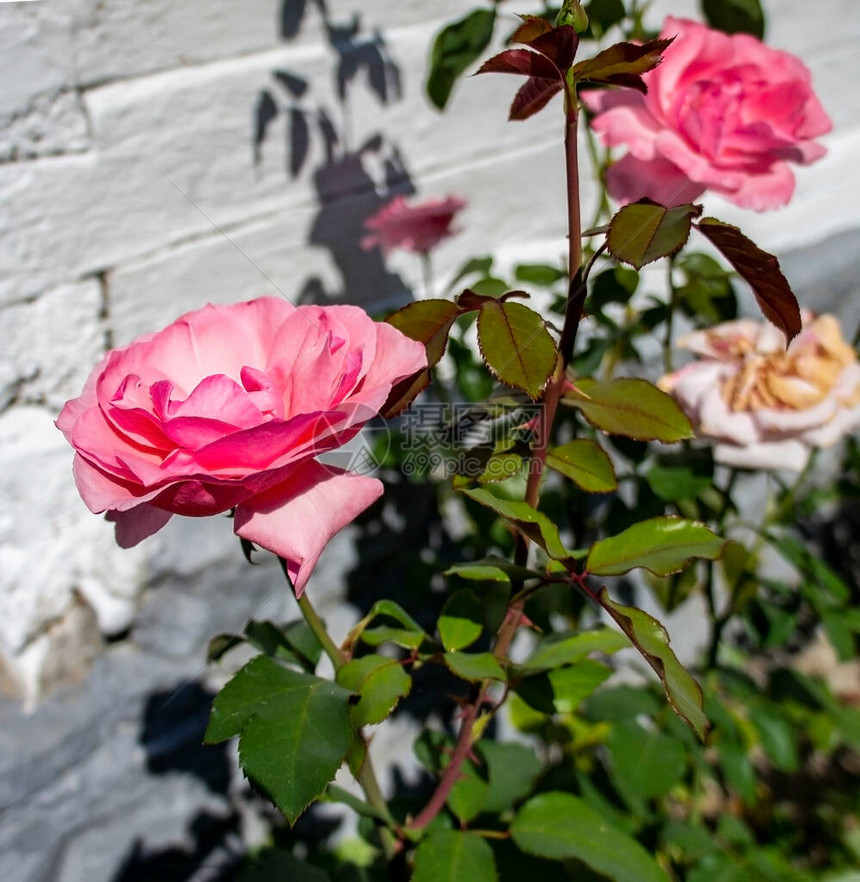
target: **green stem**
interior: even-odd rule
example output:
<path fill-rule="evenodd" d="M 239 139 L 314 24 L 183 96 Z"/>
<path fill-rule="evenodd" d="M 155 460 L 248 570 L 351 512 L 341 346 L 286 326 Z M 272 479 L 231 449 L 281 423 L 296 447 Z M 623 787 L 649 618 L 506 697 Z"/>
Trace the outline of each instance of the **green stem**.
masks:
<path fill-rule="evenodd" d="M 301 613 L 337 672 L 348 660 L 347 656 L 335 643 L 329 634 L 324 623 L 316 611 L 307 594 L 303 593 L 297 600 Z M 393 820 L 377 779 L 364 735 L 359 729 L 355 736 L 365 742 L 365 758 L 361 771 L 358 776 L 358 781 L 364 792 L 368 802 L 372 806 L 393 825 Z M 399 846 L 394 834 L 388 827 L 380 826 L 378 830 L 381 844 L 386 860 L 389 864 L 397 857 Z M 281 567 L 287 575 L 286 562 L 281 559 Z"/>

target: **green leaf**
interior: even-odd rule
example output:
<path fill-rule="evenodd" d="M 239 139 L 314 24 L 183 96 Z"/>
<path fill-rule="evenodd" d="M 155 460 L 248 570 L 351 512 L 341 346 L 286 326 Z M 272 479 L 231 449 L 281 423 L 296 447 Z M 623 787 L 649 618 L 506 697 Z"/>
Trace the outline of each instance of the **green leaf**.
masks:
<path fill-rule="evenodd" d="M 514 687 L 514 691 L 532 708 L 546 714 L 569 714 L 575 712 L 581 702 L 593 693 L 612 673 L 611 669 L 605 665 L 589 659 L 584 659 L 573 665 L 526 677 Z"/>
<path fill-rule="evenodd" d="M 646 479 L 653 492 L 662 500 L 668 502 L 696 499 L 701 493 L 712 485 L 712 475 L 696 473 L 691 467 L 683 465 L 674 466 L 654 465 L 646 475 Z"/>
<path fill-rule="evenodd" d="M 485 796 L 482 811 L 491 814 L 498 814 L 526 796 L 531 790 L 535 779 L 541 771 L 541 762 L 533 750 L 523 744 L 492 741 L 484 741 L 480 744 L 479 752 L 487 764 L 489 786 Z"/>
<path fill-rule="evenodd" d="M 658 732 L 648 731 L 636 723 L 631 722 L 613 726 L 605 743 L 610 754 L 614 781 L 620 791 L 639 799 L 661 798 L 669 793 L 682 779 L 686 770 L 686 749 L 681 742 Z"/>
<path fill-rule="evenodd" d="M 752 707 L 749 712 L 750 720 L 758 731 L 763 751 L 774 767 L 784 772 L 796 772 L 800 765 L 795 731 L 795 727 L 789 719 L 777 710 L 769 710 L 762 707 Z"/>
<path fill-rule="evenodd" d="M 475 682 L 487 679 L 506 680 L 506 675 L 498 660 L 489 652 L 480 653 L 446 652 L 443 657 L 446 666 L 458 677 L 465 680 Z"/>
<path fill-rule="evenodd" d="M 730 273 L 717 261 L 709 255 L 698 252 L 687 252 L 678 259 L 676 267 L 684 275 L 684 281 L 677 289 L 681 305 L 685 313 L 696 320 L 699 325 L 709 326 L 735 319 L 737 315 L 737 299 L 730 278 Z"/>
<path fill-rule="evenodd" d="M 672 42 L 673 38 L 652 40 L 643 44 L 621 42 L 611 46 L 591 58 L 576 64 L 573 69 L 574 78 L 579 82 L 632 87 L 645 94 L 647 88 L 640 76 L 654 68 L 662 61 L 662 54 Z"/>
<path fill-rule="evenodd" d="M 579 408 L 589 423 L 607 433 L 626 436 L 640 441 L 655 440 L 670 443 L 694 437 L 689 420 L 675 401 L 669 396 L 644 379 L 619 379 L 600 381 L 590 378 L 576 379 L 576 388 L 566 392 L 562 400 Z"/>
<path fill-rule="evenodd" d="M 445 803 L 461 824 L 465 825 L 479 814 L 483 809 L 488 789 L 488 783 L 485 769 L 479 770 L 470 759 L 466 759 L 462 764 L 459 777 L 452 787 Z"/>
<path fill-rule="evenodd" d="M 441 299 L 428 299 L 410 303 L 387 317 L 386 322 L 399 330 L 408 337 L 424 344 L 427 354 L 428 367 L 434 366 L 442 357 L 446 347 L 448 335 L 455 319 L 461 314 L 461 310 L 454 302 Z"/>
<path fill-rule="evenodd" d="M 489 44 L 492 37 L 496 15 L 494 9 L 476 9 L 461 19 L 444 27 L 436 37 L 431 54 L 430 71 L 427 83 L 427 92 L 434 105 L 439 109 L 444 109 L 456 81 L 459 77 L 470 65 L 477 60 Z"/>
<path fill-rule="evenodd" d="M 625 635 L 612 628 L 602 627 L 593 630 L 573 634 L 569 633 L 552 633 L 542 638 L 529 657 L 523 662 L 514 667 L 517 672 L 536 672 L 548 670 L 577 662 L 592 652 L 611 654 L 629 646 L 629 641 Z"/>
<path fill-rule="evenodd" d="M 375 603 L 367 615 L 353 630 L 349 636 L 352 641 L 360 639 L 369 645 L 376 646 L 386 642 L 391 642 L 407 649 L 417 649 L 423 642 L 431 640 L 419 623 L 394 601 L 380 600 Z M 380 617 L 385 617 L 393 620 L 404 627 L 398 628 L 385 624 L 372 628 L 368 627 L 370 623 Z"/>
<path fill-rule="evenodd" d="M 623 0 L 592 0 L 585 8 L 592 30 L 595 24 L 599 25 L 601 34 L 605 33 L 614 25 L 622 21 L 626 15 Z"/>
<path fill-rule="evenodd" d="M 476 594 L 467 588 L 454 593 L 446 602 L 439 617 L 437 625 L 442 643 L 446 650 L 451 651 L 460 650 L 474 643 L 483 632 L 483 608 Z"/>
<path fill-rule="evenodd" d="M 527 802 L 517 814 L 509 830 L 514 842 L 523 852 L 553 860 L 577 859 L 615 882 L 668 882 L 667 877 L 641 845 L 609 824 L 604 817 L 592 809 L 580 798 L 563 792 L 548 792 L 535 797 Z"/>
<path fill-rule="evenodd" d="M 543 573 L 517 566 L 499 555 L 489 555 L 486 557 L 475 561 L 456 564 L 450 567 L 445 571 L 444 575 L 457 575 L 461 578 L 470 580 L 509 583 L 513 580 L 521 580 L 537 578 L 543 578 Z"/>
<path fill-rule="evenodd" d="M 551 558 L 560 560 L 569 557 L 570 553 L 562 543 L 556 526 L 547 516 L 521 501 L 503 499 L 493 494 L 490 490 L 482 488 L 461 491 L 467 496 L 482 505 L 489 508 L 509 522 L 528 538 L 540 546 Z"/>
<path fill-rule="evenodd" d="M 412 882 L 497 882 L 497 873 L 492 849 L 484 840 L 475 834 L 452 830 L 437 829 L 430 832 L 422 841 L 416 851 Z"/>
<path fill-rule="evenodd" d="M 346 689 L 360 696 L 359 702 L 351 707 L 352 723 L 357 727 L 381 722 L 389 716 L 401 699 L 408 695 L 413 681 L 398 660 L 379 655 L 368 655 L 348 662 L 339 669 L 336 676 L 337 683 Z"/>
<path fill-rule="evenodd" d="M 594 575 L 606 576 L 621 575 L 637 567 L 644 567 L 659 577 L 682 570 L 693 557 L 715 560 L 721 555 L 725 540 L 721 539 L 703 524 L 671 516 L 665 516 L 639 522 L 618 535 L 597 541 L 589 552 L 586 562 L 586 570 Z"/>
<path fill-rule="evenodd" d="M 544 287 L 550 287 L 562 279 L 567 277 L 567 273 L 563 270 L 555 266 L 540 264 L 520 264 L 515 269 L 515 277 L 519 281 Z"/>
<path fill-rule="evenodd" d="M 762 40 L 765 32 L 765 16 L 759 0 L 700 0 L 703 15 L 711 27 L 729 34 L 742 33 L 748 33 Z"/>
<path fill-rule="evenodd" d="M 590 439 L 578 439 L 549 450 L 546 459 L 546 465 L 569 478 L 584 490 L 591 493 L 606 493 L 617 489 L 617 481 L 614 468 L 610 458 L 599 444 Z"/>
<path fill-rule="evenodd" d="M 333 778 L 345 756 L 352 740 L 352 728 L 349 715 L 350 692 L 329 681 L 284 668 L 266 656 L 259 656 L 243 667 L 215 698 L 209 724 L 204 737 L 206 743 L 217 743 L 238 734 L 240 763 L 245 774 L 259 783 L 292 824 Z"/>
<path fill-rule="evenodd" d="M 557 358 L 556 345 L 546 328 L 543 318 L 537 313 L 520 303 L 488 300 L 481 306 L 477 325 L 479 346 L 483 357 L 492 374 L 503 383 L 523 390 L 534 399 L 538 397 L 555 369 Z"/>
<path fill-rule="evenodd" d="M 604 587 L 598 595 L 599 602 L 621 628 L 651 667 L 655 670 L 663 685 L 666 696 L 675 712 L 688 723 L 700 739 L 704 740 L 710 723 L 704 713 L 703 695 L 699 685 L 679 662 L 670 646 L 669 637 L 663 625 L 642 610 L 614 603 Z"/>
<path fill-rule="evenodd" d="M 607 237 L 607 247 L 613 257 L 638 269 L 654 260 L 674 254 L 682 248 L 688 239 L 692 220 L 701 214 L 701 207 L 690 204 L 667 208 L 647 200 L 641 201 L 622 207 L 611 220 Z"/>
<path fill-rule="evenodd" d="M 707 216 L 697 223 L 697 228 L 726 258 L 733 267 L 750 286 L 761 311 L 767 319 L 786 335 L 787 344 L 800 332 L 802 325 L 800 310 L 795 296 L 781 271 L 778 259 L 773 255 L 760 249 L 736 227 Z"/>
<path fill-rule="evenodd" d="M 627 303 L 638 288 L 639 276 L 638 271 L 619 265 L 597 274 L 594 280 L 587 304 L 588 312 L 597 313 L 601 311 L 610 303 Z"/>

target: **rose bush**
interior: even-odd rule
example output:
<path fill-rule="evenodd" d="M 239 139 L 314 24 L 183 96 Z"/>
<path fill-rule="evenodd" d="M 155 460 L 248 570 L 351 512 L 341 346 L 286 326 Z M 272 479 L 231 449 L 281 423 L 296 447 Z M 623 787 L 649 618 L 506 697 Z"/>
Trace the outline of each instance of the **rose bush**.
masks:
<path fill-rule="evenodd" d="M 728 35 L 692 21 L 668 17 L 660 37 L 675 37 L 659 67 L 643 75 L 649 91 L 644 95 L 631 89 L 582 93 L 583 101 L 596 115 L 591 124 L 608 146 L 627 146 L 630 152 L 609 168 L 607 182 L 609 193 L 621 203 L 647 197 L 667 206 L 691 201 L 709 189 L 742 207 L 763 211 L 788 203 L 796 185 L 789 162 L 808 164 L 820 158 L 827 151 L 811 139 L 829 132 L 832 124 L 812 90 L 810 73 L 802 62 L 788 53 L 767 47 L 749 34 Z"/>
<path fill-rule="evenodd" d="M 235 509 L 234 532 L 283 557 L 299 594 L 327 541 L 382 493 L 380 481 L 322 465 L 315 457 L 348 441 L 384 404 L 395 382 L 426 365 L 424 348 L 389 325 L 373 322 L 359 307 L 298 307 L 272 297 L 226 306 L 209 306 L 183 316 L 165 329 L 108 354 L 92 372 L 81 395 L 66 403 L 56 423 L 75 450 L 74 475 L 82 499 L 93 512 L 107 511 L 121 546 L 130 547 L 160 529 L 172 515 L 205 516 Z"/>
<path fill-rule="evenodd" d="M 430 200 L 411 207 L 402 196 L 396 196 L 379 211 L 365 221 L 364 228 L 371 232 L 360 241 L 365 251 L 377 246 L 386 254 L 398 248 L 419 253 L 428 253 L 443 239 L 454 235 L 451 225 L 456 214 L 466 206 L 465 200 L 453 196 L 442 200 Z"/>
<path fill-rule="evenodd" d="M 700 358 L 660 380 L 660 387 L 674 395 L 700 435 L 718 440 L 714 457 L 721 463 L 737 467 L 799 470 L 805 465 L 811 448 L 828 446 L 860 425 L 860 365 L 853 349 L 844 341 L 837 318 L 826 314 L 813 319 L 806 313 L 803 330 L 785 351 L 783 335 L 769 324 L 745 320 L 732 321 L 708 330 L 696 332 L 678 342 Z"/>

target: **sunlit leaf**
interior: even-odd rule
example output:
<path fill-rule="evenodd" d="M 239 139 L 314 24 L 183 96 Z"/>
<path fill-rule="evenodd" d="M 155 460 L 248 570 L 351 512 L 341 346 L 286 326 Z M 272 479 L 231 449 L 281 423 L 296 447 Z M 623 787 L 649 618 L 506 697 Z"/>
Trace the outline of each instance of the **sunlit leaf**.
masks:
<path fill-rule="evenodd" d="M 349 691 L 327 680 L 284 668 L 266 656 L 258 656 L 241 669 L 215 698 L 205 740 L 210 745 L 239 734 L 239 757 L 243 771 L 263 788 L 292 824 L 308 805 L 323 792 L 342 762 L 352 741 L 352 728 L 349 716 Z"/>
<path fill-rule="evenodd" d="M 631 645 L 626 636 L 613 628 L 604 627 L 589 631 L 574 633 L 552 633 L 542 638 L 528 658 L 514 667 L 517 672 L 529 671 L 538 672 L 574 663 L 594 651 L 610 654 Z"/>
<path fill-rule="evenodd" d="M 664 576 L 682 570 L 692 558 L 716 560 L 723 551 L 724 541 L 703 524 L 676 517 L 667 516 L 654 518 L 637 523 L 621 533 L 595 542 L 586 558 L 586 568 L 592 575 L 611 576 L 624 574 L 637 567 L 642 567 L 659 576 Z"/>
<path fill-rule="evenodd" d="M 501 556 L 495 555 L 488 555 L 487 557 L 474 561 L 456 564 L 446 570 L 444 575 L 458 575 L 460 578 L 479 581 L 488 581 L 510 583 L 511 580 L 541 578 L 542 574 L 536 571 L 517 566 Z"/>
<path fill-rule="evenodd" d="M 638 269 L 654 260 L 672 255 L 681 249 L 688 239 L 692 221 L 701 214 L 701 207 L 689 204 L 668 208 L 646 199 L 620 208 L 611 221 L 607 238 L 607 248 L 613 257 Z"/>
<path fill-rule="evenodd" d="M 599 662 L 588 659 L 583 659 L 574 664 L 525 677 L 513 687 L 515 692 L 534 709 L 546 714 L 556 713 L 567 714 L 575 712 L 580 703 L 594 692 L 612 673 L 609 667 Z"/>
<path fill-rule="evenodd" d="M 508 500 L 500 498 L 484 487 L 463 491 L 465 495 L 482 505 L 491 509 L 510 523 L 528 538 L 540 546 L 552 559 L 563 559 L 569 557 L 570 553 L 563 545 L 556 526 L 547 516 L 522 501 Z"/>
<path fill-rule="evenodd" d="M 508 49 L 494 56 L 483 63 L 476 73 L 507 73 L 553 80 L 561 80 L 559 72 L 555 64 L 543 55 L 528 49 Z"/>
<path fill-rule="evenodd" d="M 701 219 L 695 226 L 722 253 L 737 272 L 750 286 L 761 311 L 767 319 L 785 334 L 788 344 L 801 331 L 802 321 L 797 300 L 780 268 L 778 259 L 773 255 L 760 249 L 736 227 L 707 216 Z"/>
<path fill-rule="evenodd" d="M 338 670 L 336 678 L 339 685 L 360 696 L 359 702 L 351 707 L 351 714 L 354 725 L 358 727 L 381 722 L 391 714 L 401 699 L 408 695 L 413 681 L 398 660 L 379 655 L 368 655 L 357 659 L 350 660 Z"/>
<path fill-rule="evenodd" d="M 462 679 L 475 682 L 486 679 L 505 680 L 506 675 L 498 660 L 490 652 L 478 653 L 454 652 L 446 652 L 443 657 L 444 662 L 451 672 Z"/>
<path fill-rule="evenodd" d="M 487 301 L 481 306 L 477 325 L 479 346 L 489 369 L 501 382 L 523 390 L 534 399 L 538 397 L 555 369 L 557 357 L 556 346 L 540 315 L 522 304 L 509 302 Z"/>
<path fill-rule="evenodd" d="M 576 81 L 599 84 L 625 86 L 635 88 L 644 93 L 648 90 L 640 76 L 653 69 L 662 61 L 662 54 L 675 38 L 652 40 L 643 44 L 621 42 L 607 48 L 593 57 L 575 65 L 573 70 Z"/>
<path fill-rule="evenodd" d="M 519 810 L 509 830 L 514 842 L 523 852 L 552 860 L 578 859 L 597 872 L 616 882 L 668 882 L 667 876 L 638 842 L 610 825 L 603 815 L 599 814 L 578 797 L 563 792 L 547 792 L 532 798 Z"/>
<path fill-rule="evenodd" d="M 614 467 L 608 455 L 596 442 L 590 439 L 578 439 L 560 446 L 552 448 L 547 452 L 546 465 L 574 481 L 580 487 L 590 493 L 605 493 L 617 489 L 617 482 Z"/>
<path fill-rule="evenodd" d="M 653 617 L 639 609 L 622 605 L 612 601 L 604 587 L 598 595 L 599 602 L 625 633 L 643 657 L 654 670 L 662 682 L 666 696 L 675 712 L 688 723 L 703 741 L 710 725 L 704 711 L 703 695 L 699 685 L 680 663 L 671 648 L 669 637 L 664 627 Z"/>
<path fill-rule="evenodd" d="M 454 593 L 446 602 L 439 617 L 437 625 L 442 643 L 446 650 L 453 651 L 463 649 L 475 642 L 483 631 L 483 608 L 476 594 L 467 588 Z"/>
<path fill-rule="evenodd" d="M 563 401 L 580 409 L 588 422 L 597 428 L 611 434 L 621 435 L 642 441 L 655 440 L 670 443 L 694 437 L 689 420 L 672 397 L 658 389 L 646 380 L 638 378 L 625 378 L 603 381 L 587 378 L 580 378 L 575 381 L 575 388 L 565 392 Z"/>

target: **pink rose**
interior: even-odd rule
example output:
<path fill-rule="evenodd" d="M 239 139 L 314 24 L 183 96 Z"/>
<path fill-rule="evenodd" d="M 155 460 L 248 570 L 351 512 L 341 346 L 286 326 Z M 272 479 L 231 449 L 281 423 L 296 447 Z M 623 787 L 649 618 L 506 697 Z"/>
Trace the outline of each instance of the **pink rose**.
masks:
<path fill-rule="evenodd" d="M 810 72 L 800 60 L 785 52 L 771 49 L 747 34 L 728 35 L 692 21 L 668 17 L 660 37 L 676 37 L 659 67 L 643 75 L 649 91 L 645 96 L 631 89 L 583 92 L 582 99 L 596 115 L 591 124 L 607 146 L 626 145 L 630 152 L 609 168 L 607 183 L 611 196 L 622 203 L 647 197 L 666 206 L 690 202 L 709 189 L 742 207 L 761 211 L 787 204 L 796 185 L 789 161 L 807 165 L 825 155 L 826 149 L 810 140 L 831 130 L 831 122 L 812 91 Z"/>
<path fill-rule="evenodd" d="M 361 240 L 361 247 L 366 250 L 379 246 L 385 254 L 398 248 L 425 254 L 435 248 L 442 239 L 452 236 L 456 232 L 450 228 L 455 215 L 466 206 L 465 200 L 453 197 L 438 201 L 429 201 L 410 207 L 402 196 L 396 196 L 379 211 L 364 222 L 364 227 L 372 232 Z"/>
<path fill-rule="evenodd" d="M 81 396 L 66 403 L 56 423 L 75 450 L 74 475 L 82 499 L 93 512 L 107 511 L 121 546 L 130 547 L 160 529 L 172 515 L 206 516 L 234 509 L 234 532 L 286 559 L 297 593 L 301 593 L 327 541 L 383 493 L 380 481 L 322 465 L 315 456 L 345 443 L 382 407 L 395 382 L 427 365 L 424 348 L 389 325 L 373 322 L 359 307 L 297 307 L 273 297 L 227 306 L 208 306 L 185 315 L 160 332 L 142 337 L 126 348 L 110 351 L 89 377 Z"/>
<path fill-rule="evenodd" d="M 698 435 L 716 439 L 715 459 L 727 465 L 752 468 L 800 470 L 805 465 L 811 448 L 827 447 L 860 425 L 860 365 L 853 349 L 843 340 L 838 320 L 829 314 L 813 319 L 806 312 L 802 331 L 785 351 L 783 335 L 770 324 L 744 320 L 728 322 L 706 331 L 695 332 L 679 342 L 701 358 L 662 378 L 658 385 L 673 395 L 690 418 Z"/>

